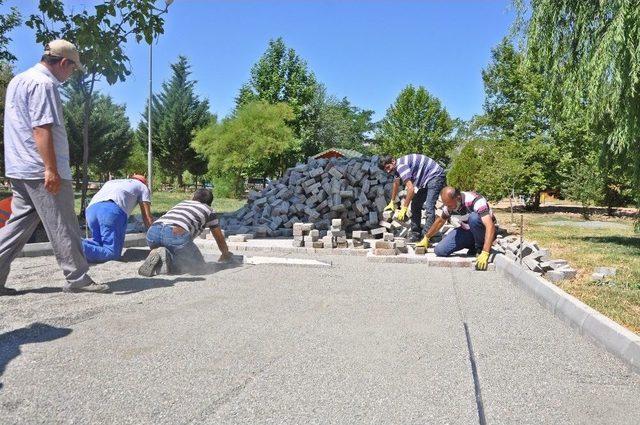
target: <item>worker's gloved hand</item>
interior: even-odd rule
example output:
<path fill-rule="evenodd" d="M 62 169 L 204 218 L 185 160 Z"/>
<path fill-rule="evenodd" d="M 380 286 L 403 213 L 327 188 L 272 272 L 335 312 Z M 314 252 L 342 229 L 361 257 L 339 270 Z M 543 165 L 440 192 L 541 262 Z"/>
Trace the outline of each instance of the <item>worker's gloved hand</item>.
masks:
<path fill-rule="evenodd" d="M 394 211 L 395 213 L 396 207 L 395 203 L 392 199 L 386 207 L 385 207 L 384 211 Z"/>
<path fill-rule="evenodd" d="M 397 220 L 402 221 L 403 221 L 406 219 L 406 215 L 408 208 L 405 206 L 403 206 L 397 214 L 396 216 Z"/>
<path fill-rule="evenodd" d="M 429 238 L 426 236 L 424 236 L 424 238 L 416 244 L 416 247 L 424 247 L 426 251 L 427 248 L 428 250 L 429 244 Z"/>
<path fill-rule="evenodd" d="M 482 251 L 480 255 L 477 257 L 476 264 L 476 270 L 487 270 L 489 256 L 489 252 L 485 251 Z"/>

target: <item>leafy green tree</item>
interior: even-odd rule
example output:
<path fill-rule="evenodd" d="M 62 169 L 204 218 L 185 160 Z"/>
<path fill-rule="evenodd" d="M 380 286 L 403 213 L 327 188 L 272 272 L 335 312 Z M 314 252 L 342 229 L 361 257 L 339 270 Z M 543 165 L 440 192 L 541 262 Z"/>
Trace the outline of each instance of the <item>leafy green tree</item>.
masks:
<path fill-rule="evenodd" d="M 178 186 L 183 186 L 183 174 L 185 170 L 197 176 L 206 173 L 206 160 L 195 152 L 191 145 L 196 132 L 207 125 L 212 118 L 210 113 L 208 100 L 199 98 L 195 92 L 196 81 L 189 78 L 191 73 L 187 58 L 179 55 L 177 62 L 171 65 L 173 74 L 169 81 L 163 82 L 161 92 L 153 97 L 152 106 L 152 140 L 154 155 L 167 174 L 178 179 Z M 147 141 L 147 120 L 148 112 L 144 111 L 138 130 L 138 139 Z"/>
<path fill-rule="evenodd" d="M 569 177 L 565 182 L 564 187 L 564 192 L 568 198 L 573 200 L 578 201 L 582 204 L 582 214 L 584 218 L 588 219 L 590 215 L 589 207 L 603 200 L 603 177 L 599 166 L 597 157 L 590 155 L 582 159 L 583 161 L 575 163 L 572 171 Z"/>
<path fill-rule="evenodd" d="M 124 170 L 127 175 L 135 174 L 139 174 L 144 175 L 147 170 L 147 150 L 139 143 L 134 142 L 130 153 L 125 162 Z M 155 170 L 154 171 L 154 175 L 156 175 Z"/>
<path fill-rule="evenodd" d="M 10 7 L 9 13 L 5 14 L 0 14 L 0 62 L 6 62 L 10 63 L 15 61 L 17 58 L 12 53 L 7 50 L 7 46 L 12 39 L 7 34 L 21 24 L 21 15 L 17 7 Z M 0 0 L 0 7 L 4 2 L 4 0 Z"/>
<path fill-rule="evenodd" d="M 314 112 L 314 116 L 305 130 L 302 137 L 306 142 L 305 146 L 309 155 L 331 148 L 341 148 L 352 149 L 364 153 L 368 151 L 366 144 L 370 135 L 375 128 L 372 118 L 374 111 L 361 109 L 351 104 L 346 97 L 340 100 L 332 96 L 327 96 L 324 86 L 320 84 L 316 95 L 311 107 Z"/>
<path fill-rule="evenodd" d="M 560 184 L 560 151 L 551 135 L 549 112 L 545 101 L 548 93 L 541 75 L 538 71 L 524 61 L 522 53 L 516 50 L 511 42 L 506 38 L 492 50 L 492 61 L 482 73 L 485 89 L 484 115 L 477 117 L 475 125 L 484 130 L 486 138 L 498 142 L 492 144 L 492 154 L 485 153 L 483 168 L 477 172 L 480 180 L 478 186 L 486 186 L 493 194 L 508 193 L 513 189 L 516 193 L 528 195 L 531 207 L 538 208 L 541 191 L 550 188 L 558 188 Z M 503 180 L 503 190 L 498 190 L 499 179 Z M 502 175 L 504 168 L 511 169 L 508 174 Z M 511 178 L 513 169 L 518 178 Z M 501 153 L 497 158 L 494 153 Z"/>
<path fill-rule="evenodd" d="M 132 36 L 138 42 L 151 43 L 156 35 L 163 33 L 164 21 L 163 14 L 167 12 L 166 2 L 162 8 L 156 7 L 157 0 L 105 0 L 100 4 L 93 6 L 91 13 L 87 8 L 80 10 L 74 5 L 66 8 L 61 0 L 40 0 L 38 5 L 39 13 L 31 15 L 26 24 L 36 32 L 36 41 L 45 45 L 50 41 L 60 38 L 65 39 L 75 44 L 79 48 L 81 60 L 87 69 L 86 73 L 76 77 L 80 83 L 80 88 L 84 96 L 83 125 L 83 178 L 81 203 L 85 204 L 88 181 L 89 149 L 89 127 L 95 83 L 104 78 L 110 86 L 118 81 L 124 81 L 131 72 L 129 68 L 130 62 L 125 49 Z"/>
<path fill-rule="evenodd" d="M 122 175 L 124 170 L 122 166 L 126 161 L 132 149 L 133 134 L 126 112 L 125 106 L 115 104 L 109 96 L 94 92 L 91 100 L 92 108 L 89 119 L 89 132 L 92 136 L 91 141 L 92 154 L 89 163 L 99 177 L 104 178 L 107 174 Z M 82 174 L 83 156 L 83 127 L 85 98 L 78 81 L 70 81 L 65 87 L 63 94 L 65 98 L 64 112 L 65 122 L 70 148 L 70 162 L 75 175 L 76 183 L 79 183 Z"/>
<path fill-rule="evenodd" d="M 429 93 L 423 86 L 416 87 L 409 85 L 400 92 L 394 103 L 387 111 L 378 128 L 377 138 L 379 142 L 378 149 L 381 153 L 399 156 L 411 153 L 420 153 L 447 163 L 449 158 L 448 152 L 453 144 L 453 140 L 449 137 L 453 129 L 454 123 L 440 101 Z"/>
<path fill-rule="evenodd" d="M 285 103 L 270 104 L 263 101 L 252 101 L 242 106 L 231 116 L 218 123 L 213 123 L 198 132 L 193 143 L 194 148 L 208 159 L 212 177 L 225 177 L 233 180 L 236 194 L 240 192 L 246 178 L 252 176 L 280 176 L 286 169 L 289 157 L 299 151 L 300 146 L 291 129 L 287 124 L 294 116 L 292 109 Z"/>
<path fill-rule="evenodd" d="M 14 77 L 12 65 L 7 62 L 0 61 L 0 111 L 2 118 L 4 115 L 6 90 L 10 80 Z M 5 172 L 4 163 L 4 120 L 0 118 L 0 173 L 3 177 Z"/>
<path fill-rule="evenodd" d="M 5 99 L 6 89 L 10 80 L 14 77 L 12 63 L 17 58 L 6 48 L 11 39 L 7 34 L 21 24 L 21 15 L 16 7 L 11 7 L 8 13 L 4 14 L 0 14 L 0 115 L 4 116 Z M 4 123 L 0 121 L 0 174 L 4 176 Z M 4 2 L 4 0 L 0 0 L 0 7 Z"/>
<path fill-rule="evenodd" d="M 237 108 L 254 100 L 262 100 L 272 104 L 284 102 L 292 108 L 294 116 L 290 121 L 290 125 L 294 131 L 295 136 L 299 138 L 304 134 L 310 132 L 309 128 L 316 112 L 309 106 L 313 103 L 318 90 L 318 84 L 314 74 L 309 70 L 306 62 L 293 49 L 286 46 L 282 38 L 278 38 L 270 41 L 266 51 L 252 68 L 249 82 L 242 86 L 236 100 Z M 312 139 L 303 140 L 302 153 L 307 156 L 317 153 Z"/>
<path fill-rule="evenodd" d="M 500 138 L 513 138 L 524 142 L 547 133 L 549 120 L 544 106 L 545 92 L 544 82 L 541 75 L 524 62 L 523 54 L 518 52 L 506 37 L 499 45 L 492 50 L 492 61 L 487 68 L 482 71 L 482 76 L 485 90 L 484 113 L 480 118 L 480 123 L 495 131 Z"/>
<path fill-rule="evenodd" d="M 526 56 L 527 62 L 538 66 L 552 93 L 550 97 L 560 101 L 563 116 L 568 117 L 585 112 L 597 140 L 602 142 L 599 147 L 603 153 L 612 152 L 627 160 L 632 159 L 636 188 L 640 187 L 640 54 L 640 7 L 637 1 L 623 1 L 585 2 L 580 0 L 552 1 L 537 0 L 532 2 L 518 1 L 520 29 L 526 38 Z M 608 122 L 607 133 L 599 133 L 599 127 Z"/>

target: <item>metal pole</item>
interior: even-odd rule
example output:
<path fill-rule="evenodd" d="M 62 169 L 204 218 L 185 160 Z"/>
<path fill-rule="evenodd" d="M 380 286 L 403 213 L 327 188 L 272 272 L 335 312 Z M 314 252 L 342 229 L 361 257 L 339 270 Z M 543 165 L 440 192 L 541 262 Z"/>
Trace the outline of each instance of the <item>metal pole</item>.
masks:
<path fill-rule="evenodd" d="M 520 240 L 519 259 L 520 265 L 522 265 L 522 261 L 523 243 L 523 214 L 521 214 L 520 227 Z"/>
<path fill-rule="evenodd" d="M 148 186 L 151 193 L 152 189 L 153 165 L 152 138 L 152 131 L 151 127 L 152 123 L 152 58 L 153 60 L 152 51 L 152 41 L 149 46 L 149 88 L 148 111 L 148 169 L 147 174 Z"/>
<path fill-rule="evenodd" d="M 511 223 L 514 224 L 513 206 L 514 191 L 513 187 L 510 196 L 510 201 L 511 219 Z"/>

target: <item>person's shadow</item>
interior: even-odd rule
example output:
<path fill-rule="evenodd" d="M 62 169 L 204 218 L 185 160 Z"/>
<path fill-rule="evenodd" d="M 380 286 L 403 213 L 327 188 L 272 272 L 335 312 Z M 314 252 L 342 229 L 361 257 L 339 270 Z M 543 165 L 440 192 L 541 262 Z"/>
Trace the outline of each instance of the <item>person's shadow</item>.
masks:
<path fill-rule="evenodd" d="M 177 276 L 172 279 L 151 278 L 145 277 L 139 277 L 125 278 L 106 283 L 109 287 L 108 293 L 113 293 L 119 295 L 126 295 L 152 289 L 161 288 L 172 287 L 179 282 L 192 282 L 205 280 L 205 278 L 181 276 Z"/>
<path fill-rule="evenodd" d="M 7 366 L 14 358 L 18 357 L 21 353 L 20 347 L 25 344 L 47 342 L 67 336 L 72 332 L 72 329 L 66 328 L 61 328 L 42 323 L 36 322 L 27 327 L 14 330 L 0 335 L 0 376 L 2 376 Z M 2 381 L 0 382 L 0 391 L 3 387 Z"/>

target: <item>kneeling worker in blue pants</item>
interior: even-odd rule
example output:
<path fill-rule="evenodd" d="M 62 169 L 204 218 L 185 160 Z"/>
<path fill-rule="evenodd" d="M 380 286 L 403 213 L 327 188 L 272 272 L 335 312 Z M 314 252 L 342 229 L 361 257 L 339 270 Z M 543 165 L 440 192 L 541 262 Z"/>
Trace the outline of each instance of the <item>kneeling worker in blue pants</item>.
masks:
<path fill-rule="evenodd" d="M 110 180 L 94 195 L 85 212 L 87 224 L 92 234 L 92 239 L 83 239 L 83 250 L 89 263 L 98 263 L 120 259 L 124 244 L 127 222 L 129 217 L 136 205 L 140 206 L 142 217 L 146 227 L 150 227 L 153 221 L 150 209 L 150 192 L 145 178 L 140 175 L 134 175 L 130 178 Z"/>
<path fill-rule="evenodd" d="M 447 233 L 434 250 L 436 255 L 442 257 L 450 256 L 453 252 L 463 249 L 468 249 L 470 255 L 475 255 L 479 252 L 476 262 L 476 269 L 486 271 L 491 248 L 496 236 L 496 220 L 485 198 L 474 192 L 466 192 L 446 185 L 442 190 L 440 196 L 444 206 L 441 212 L 425 236 L 427 240 L 434 236 L 449 219 L 456 222 L 459 226 Z"/>

